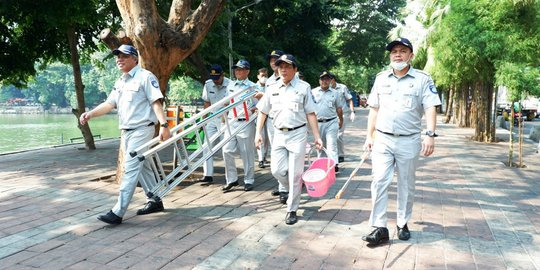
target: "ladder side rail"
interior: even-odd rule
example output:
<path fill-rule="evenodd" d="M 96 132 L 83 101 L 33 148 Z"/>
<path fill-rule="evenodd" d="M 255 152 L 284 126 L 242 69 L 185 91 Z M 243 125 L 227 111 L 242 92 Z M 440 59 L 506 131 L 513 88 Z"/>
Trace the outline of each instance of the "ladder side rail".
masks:
<path fill-rule="evenodd" d="M 239 104 L 245 99 L 254 95 L 255 91 L 250 89 L 246 89 L 246 90 L 238 92 L 224 98 L 212 105 L 198 113 L 189 118 L 184 118 L 184 121 L 170 130 L 172 134 L 176 134 L 180 131 L 185 128 L 189 125 L 194 125 L 198 123 L 204 123 L 211 119 L 220 115 L 235 105 Z M 158 137 L 156 137 L 141 146 L 129 154 L 133 157 L 136 156 L 138 152 L 147 147 L 151 145 L 160 141 Z M 229 104 L 229 98 L 238 96 L 240 97 L 238 101 L 233 104 Z M 212 114 L 209 117 L 204 117 L 208 114 Z M 203 120 L 198 121 L 199 118 L 202 118 Z M 169 142 L 171 138 L 164 142 Z M 212 110 L 216 110 L 215 114 Z M 227 105 L 224 107 L 222 106 Z"/>
<path fill-rule="evenodd" d="M 230 104 L 222 109 L 219 113 L 213 114 L 199 122 L 197 122 L 181 132 L 174 135 L 166 141 L 160 142 L 158 137 L 153 139 L 148 143 L 138 148 L 134 151 L 129 154 L 132 156 L 136 156 L 140 150 L 146 147 L 142 147 L 150 143 L 158 145 L 151 148 L 146 151 L 141 155 L 138 156 L 139 160 L 143 160 L 149 154 L 156 151 L 160 151 L 176 140 L 180 137 L 183 138 L 188 134 L 192 132 L 199 127 L 207 124 L 209 119 L 220 116 L 227 113 L 231 108 L 235 108 L 239 104 L 243 103 L 246 98 L 250 98 L 251 96 L 255 95 L 255 91 L 251 91 L 241 99 L 232 104 Z"/>
<path fill-rule="evenodd" d="M 192 166 L 185 171 L 175 179 L 174 178 L 174 175 L 170 174 L 161 182 L 167 182 L 174 179 L 171 183 L 166 187 L 163 183 L 159 183 L 152 192 L 154 194 L 161 198 L 167 195 L 173 188 L 177 186 L 190 175 L 199 167 L 205 162 L 205 158 L 201 158 L 192 164 L 194 165 Z M 214 155 L 217 152 L 227 143 L 235 136 L 246 127 L 257 119 L 256 115 L 249 120 L 250 121 L 246 121 L 241 125 L 234 131 L 232 132 L 230 136 L 223 140 L 222 140 L 208 152 L 208 156 Z"/>

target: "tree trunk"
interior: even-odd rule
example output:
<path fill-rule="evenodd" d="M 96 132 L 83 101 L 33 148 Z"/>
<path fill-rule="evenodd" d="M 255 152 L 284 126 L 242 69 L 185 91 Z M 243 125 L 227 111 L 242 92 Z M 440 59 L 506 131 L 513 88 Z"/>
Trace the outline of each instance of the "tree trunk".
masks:
<path fill-rule="evenodd" d="M 472 139 L 479 142 L 492 142 L 493 138 L 492 134 L 491 121 L 491 100 L 493 88 L 493 84 L 491 82 L 482 81 L 474 83 L 473 96 L 473 104 L 471 111 L 471 121 L 475 129 L 475 134 Z"/>
<path fill-rule="evenodd" d="M 447 91 L 446 107 L 445 118 L 443 122 L 445 123 L 449 123 L 452 117 L 453 113 L 453 107 L 455 96 L 454 98 L 455 89 L 454 91 L 455 87 L 454 85 L 450 87 L 448 93 Z"/>
<path fill-rule="evenodd" d="M 72 109 L 72 113 L 76 116 L 78 129 L 80 129 L 84 139 L 86 149 L 91 150 L 96 149 L 95 144 L 91 130 L 88 124 L 82 125 L 80 124 L 79 119 L 80 115 L 85 111 L 84 86 L 82 80 L 78 51 L 77 46 L 77 36 L 74 25 L 68 27 L 67 31 L 67 35 L 70 49 L 71 57 L 71 63 L 73 68 L 74 82 L 77 101 L 77 109 Z"/>
<path fill-rule="evenodd" d="M 140 66 L 154 73 L 158 79 L 162 93 L 165 94 L 170 76 L 179 63 L 189 56 L 200 44 L 224 6 L 226 0 L 203 0 L 195 10 L 191 10 L 191 1 L 173 0 L 170 11 L 168 21 L 164 21 L 159 14 L 154 0 L 116 0 L 125 28 L 126 34 L 133 42 L 134 46 L 138 49 L 140 57 Z"/>

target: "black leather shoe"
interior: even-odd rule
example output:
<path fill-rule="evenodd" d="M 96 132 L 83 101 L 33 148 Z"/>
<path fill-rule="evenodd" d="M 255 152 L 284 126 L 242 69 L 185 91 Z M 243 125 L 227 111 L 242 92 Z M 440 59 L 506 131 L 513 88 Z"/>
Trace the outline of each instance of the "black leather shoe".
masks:
<path fill-rule="evenodd" d="M 244 189 L 244 191 L 249 191 L 253 190 L 253 184 L 245 184 Z"/>
<path fill-rule="evenodd" d="M 362 237 L 362 241 L 363 240 L 370 243 L 368 244 L 377 245 L 384 242 L 385 242 L 389 240 L 389 233 L 387 228 L 383 227 L 379 227 L 374 230 L 368 235 Z"/>
<path fill-rule="evenodd" d="M 405 241 L 410 239 L 410 232 L 406 223 L 401 229 L 398 225 L 397 228 L 398 234 L 398 238 L 401 240 L 405 240 Z"/>
<path fill-rule="evenodd" d="M 344 157 L 338 157 L 338 162 L 340 163 L 344 162 Z"/>
<path fill-rule="evenodd" d="M 211 176 L 205 176 L 197 180 L 197 182 L 202 183 L 209 183 L 213 182 L 213 177 Z"/>
<path fill-rule="evenodd" d="M 225 185 L 222 187 L 222 191 L 227 192 L 233 188 L 234 186 L 238 186 L 238 184 L 239 186 L 238 181 L 236 181 Z"/>
<path fill-rule="evenodd" d="M 259 161 L 258 166 L 260 168 L 265 168 L 265 164 L 264 161 Z"/>
<path fill-rule="evenodd" d="M 273 196 L 279 196 L 280 195 L 280 191 L 277 189 L 273 190 L 271 192 L 272 197 Z"/>
<path fill-rule="evenodd" d="M 280 192 L 279 197 L 279 199 L 282 204 L 286 204 L 288 199 L 288 192 Z"/>
<path fill-rule="evenodd" d="M 296 211 L 290 211 L 292 212 L 288 212 L 286 216 L 285 223 L 288 225 L 292 225 L 296 223 L 297 223 L 298 219 L 296 213 Z"/>
<path fill-rule="evenodd" d="M 339 168 L 338 165 L 335 165 L 335 172 L 339 172 Z"/>
<path fill-rule="evenodd" d="M 108 214 L 98 216 L 97 219 L 106 223 L 113 225 L 121 224 L 122 220 L 122 218 L 113 213 L 112 210 L 107 213 Z"/>
<path fill-rule="evenodd" d="M 144 207 L 138 210 L 136 214 L 139 215 L 144 215 L 162 211 L 164 210 L 163 202 L 161 200 L 157 202 L 152 201 L 148 201 Z"/>

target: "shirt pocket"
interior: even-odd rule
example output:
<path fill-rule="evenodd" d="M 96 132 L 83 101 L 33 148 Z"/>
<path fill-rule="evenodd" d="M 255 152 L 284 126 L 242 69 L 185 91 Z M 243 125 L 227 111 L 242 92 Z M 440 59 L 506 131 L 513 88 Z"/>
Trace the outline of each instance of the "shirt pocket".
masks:
<path fill-rule="evenodd" d="M 129 102 L 133 102 L 133 100 L 137 99 L 138 94 L 140 93 L 138 85 L 130 84 L 131 85 L 126 85 L 125 90 L 126 100 Z"/>
<path fill-rule="evenodd" d="M 293 111 L 294 112 L 298 112 L 304 109 L 304 95 L 299 94 L 295 94 L 291 99 L 289 103 L 289 109 Z"/>
<path fill-rule="evenodd" d="M 400 107 L 402 111 L 407 111 L 416 109 L 418 105 L 418 99 L 419 93 L 418 89 L 410 88 L 409 89 L 405 89 L 402 93 L 402 97 Z"/>

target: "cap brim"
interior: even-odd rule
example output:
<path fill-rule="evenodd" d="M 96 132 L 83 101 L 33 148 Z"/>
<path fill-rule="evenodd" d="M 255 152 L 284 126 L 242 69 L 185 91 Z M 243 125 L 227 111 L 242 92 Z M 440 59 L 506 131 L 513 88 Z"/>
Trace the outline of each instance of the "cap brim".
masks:
<path fill-rule="evenodd" d="M 391 51 L 394 46 L 398 45 L 402 45 L 410 49 L 412 50 L 410 51 L 414 50 L 410 47 L 411 46 L 407 44 L 399 41 L 393 41 L 388 44 L 387 43 L 386 49 L 387 51 Z"/>
<path fill-rule="evenodd" d="M 245 69 L 249 69 L 250 67 L 249 66 L 239 65 L 235 65 L 231 68 L 235 69 L 238 68 Z"/>
<path fill-rule="evenodd" d="M 290 64 L 294 66 L 296 66 L 296 63 L 293 61 L 286 59 L 278 59 L 277 61 L 276 59 L 275 65 L 280 65 L 282 63 L 286 63 Z"/>
<path fill-rule="evenodd" d="M 121 53 L 127 55 L 132 55 L 137 56 L 133 54 L 129 51 L 122 50 L 116 49 L 112 51 L 113 56 L 114 55 L 117 55 Z"/>
<path fill-rule="evenodd" d="M 211 75 L 209 76 L 211 80 L 217 80 L 222 76 L 220 75 Z"/>

